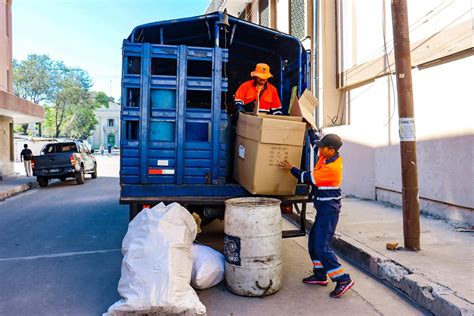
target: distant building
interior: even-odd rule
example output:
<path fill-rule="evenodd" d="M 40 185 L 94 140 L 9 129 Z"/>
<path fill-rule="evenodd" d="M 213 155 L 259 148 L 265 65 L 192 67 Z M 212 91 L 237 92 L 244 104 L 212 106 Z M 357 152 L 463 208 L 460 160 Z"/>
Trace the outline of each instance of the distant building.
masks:
<path fill-rule="evenodd" d="M 14 163 L 15 157 L 13 127 L 13 123 L 31 123 L 43 121 L 45 112 L 43 107 L 13 95 L 12 80 L 12 12 L 11 10 L 12 0 L 0 0 L 0 180 L 2 180 L 15 175 L 14 170 Z"/>
<path fill-rule="evenodd" d="M 95 112 L 98 122 L 94 131 L 92 135 L 87 139 L 93 149 L 98 149 L 102 143 L 106 149 L 108 144 L 110 144 L 113 146 L 120 147 L 120 105 L 109 101 L 109 107 L 97 109 Z"/>

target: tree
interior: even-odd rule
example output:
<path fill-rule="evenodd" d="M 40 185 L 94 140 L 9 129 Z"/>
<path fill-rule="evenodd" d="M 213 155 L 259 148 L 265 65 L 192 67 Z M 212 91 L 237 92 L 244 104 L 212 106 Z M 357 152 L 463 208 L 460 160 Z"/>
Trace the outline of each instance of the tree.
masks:
<path fill-rule="evenodd" d="M 109 100 L 106 94 L 102 92 L 91 92 L 88 99 L 83 103 L 76 107 L 73 114 L 67 127 L 68 133 L 71 136 L 78 139 L 83 140 L 90 136 L 91 131 L 94 130 L 95 126 L 98 122 L 95 115 L 95 110 L 102 107 L 108 107 Z"/>
<path fill-rule="evenodd" d="M 38 104 L 48 99 L 51 86 L 51 72 L 54 62 L 46 55 L 39 55 L 33 54 L 28 56 L 26 60 L 21 61 L 13 60 L 13 93 L 22 98 Z M 21 127 L 24 135 L 28 134 L 27 133 L 28 124 L 22 124 Z M 39 127 L 41 135 L 41 124 Z"/>
<path fill-rule="evenodd" d="M 25 61 L 14 61 L 14 91 L 16 95 L 36 103 L 43 103 L 45 107 L 45 128 L 50 136 L 59 137 L 63 135 L 83 139 L 88 137 L 91 131 L 97 123 L 94 111 L 100 107 L 108 107 L 109 98 L 104 92 L 91 92 L 92 80 L 84 69 L 67 67 L 64 62 L 52 60 L 47 55 L 29 55 Z M 21 128 L 26 135 L 27 129 L 27 124 Z"/>
<path fill-rule="evenodd" d="M 76 79 L 76 78 L 67 76 L 69 77 L 62 78 L 57 83 L 56 88 L 56 92 L 53 97 L 52 104 L 54 111 L 54 119 L 55 137 L 60 137 L 62 129 L 64 123 L 68 122 L 73 114 L 80 105 L 85 102 L 88 93 Z"/>

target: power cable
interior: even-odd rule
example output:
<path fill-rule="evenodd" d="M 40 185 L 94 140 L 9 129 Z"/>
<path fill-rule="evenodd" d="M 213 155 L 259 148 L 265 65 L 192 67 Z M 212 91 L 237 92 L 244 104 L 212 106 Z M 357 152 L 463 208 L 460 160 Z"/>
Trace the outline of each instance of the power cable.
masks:
<path fill-rule="evenodd" d="M 392 70 L 390 64 L 390 62 L 388 56 L 388 50 L 386 40 L 386 0 L 383 1 L 382 30 L 384 46 L 384 58 L 388 68 L 388 78 L 390 85 L 392 89 L 393 101 L 393 108 L 392 112 L 389 117 L 388 121 L 383 125 L 386 126 L 389 124 L 395 113 L 395 107 L 397 100 L 396 101 L 396 96 L 394 84 L 392 76 Z"/>

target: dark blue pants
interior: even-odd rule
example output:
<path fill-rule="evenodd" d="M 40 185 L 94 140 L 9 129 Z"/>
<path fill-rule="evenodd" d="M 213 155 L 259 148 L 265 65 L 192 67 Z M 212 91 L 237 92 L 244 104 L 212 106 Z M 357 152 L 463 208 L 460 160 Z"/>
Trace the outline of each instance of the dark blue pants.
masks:
<path fill-rule="evenodd" d="M 333 281 L 343 281 L 349 279 L 349 275 L 345 273 L 335 254 L 331 248 L 330 243 L 335 233 L 336 227 L 338 222 L 341 205 L 340 200 L 333 200 L 329 201 L 315 201 L 315 207 L 317 212 L 315 221 L 310 231 L 308 245 L 309 252 L 315 273 L 321 273 L 322 270 L 325 274 L 328 274 Z"/>

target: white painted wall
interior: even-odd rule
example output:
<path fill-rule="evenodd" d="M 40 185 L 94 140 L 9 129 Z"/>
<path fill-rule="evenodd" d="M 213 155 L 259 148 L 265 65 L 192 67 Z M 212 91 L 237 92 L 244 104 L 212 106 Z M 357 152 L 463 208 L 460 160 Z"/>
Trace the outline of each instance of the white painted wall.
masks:
<path fill-rule="evenodd" d="M 418 163 L 419 194 L 426 211 L 460 221 L 472 221 L 472 212 L 468 208 L 474 208 L 474 135 L 474 100 L 472 90 L 471 74 L 468 70 L 474 63 L 474 57 L 470 57 L 419 71 L 413 70 L 413 81 Z M 326 133 L 333 132 L 341 135 L 345 143 L 341 152 L 344 158 L 344 192 L 361 197 L 375 199 L 375 187 L 401 192 L 401 179 L 400 154 L 398 130 L 398 113 L 396 103 L 394 110 L 392 88 L 386 76 L 373 83 L 353 90 L 351 94 L 351 125 L 325 129 Z M 378 190 L 376 198 L 398 204 L 402 204 L 399 196 Z M 437 204 L 430 200 L 443 202 Z"/>
<path fill-rule="evenodd" d="M 453 220 L 474 224 L 474 95 L 472 87 L 473 56 L 422 70 L 412 70 L 416 129 L 420 206 L 421 210 Z M 401 170 L 397 102 L 394 96 L 397 83 L 386 76 L 350 91 L 350 125 L 326 128 L 324 133 L 338 133 L 343 139 L 344 144 L 341 150 L 344 161 L 344 176 L 343 187 L 344 193 L 364 198 L 376 199 L 401 205 Z M 345 70 L 382 55 L 384 51 L 382 25 L 383 2 L 348 1 L 345 24 L 347 28 L 344 35 L 348 42 L 345 46 Z M 448 21 L 460 22 L 471 18 L 472 3 L 463 0 L 447 1 L 437 0 L 431 2 L 408 0 L 411 43 L 418 41 L 443 29 Z M 391 24 L 390 1 L 386 1 L 387 30 L 385 35 L 388 53 L 393 49 Z M 324 82 L 320 82 L 320 95 L 326 94 Z M 321 118 L 328 113 L 321 113 Z"/>

